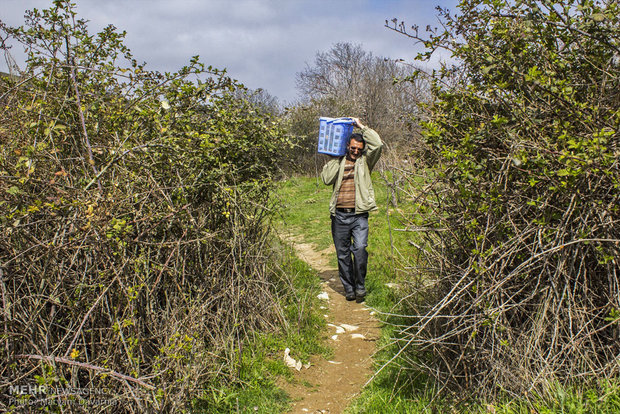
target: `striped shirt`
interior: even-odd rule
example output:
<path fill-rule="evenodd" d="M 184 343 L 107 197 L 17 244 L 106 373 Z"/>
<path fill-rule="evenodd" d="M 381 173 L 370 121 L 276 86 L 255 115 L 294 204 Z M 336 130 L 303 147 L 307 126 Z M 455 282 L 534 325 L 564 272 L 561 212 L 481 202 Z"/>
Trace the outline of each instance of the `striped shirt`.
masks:
<path fill-rule="evenodd" d="M 348 159 L 346 159 L 344 170 L 343 177 L 338 196 L 336 207 L 339 208 L 355 208 L 355 193 L 354 176 L 355 162 Z"/>

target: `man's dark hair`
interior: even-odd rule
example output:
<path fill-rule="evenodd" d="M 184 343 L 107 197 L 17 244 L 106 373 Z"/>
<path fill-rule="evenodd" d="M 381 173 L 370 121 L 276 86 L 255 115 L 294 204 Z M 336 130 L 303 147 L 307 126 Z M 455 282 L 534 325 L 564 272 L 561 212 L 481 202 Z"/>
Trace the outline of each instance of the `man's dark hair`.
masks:
<path fill-rule="evenodd" d="M 349 145 L 351 140 L 355 140 L 362 143 L 363 144 L 363 148 L 365 148 L 366 144 L 366 143 L 361 133 L 353 133 L 350 137 L 347 146 Z"/>

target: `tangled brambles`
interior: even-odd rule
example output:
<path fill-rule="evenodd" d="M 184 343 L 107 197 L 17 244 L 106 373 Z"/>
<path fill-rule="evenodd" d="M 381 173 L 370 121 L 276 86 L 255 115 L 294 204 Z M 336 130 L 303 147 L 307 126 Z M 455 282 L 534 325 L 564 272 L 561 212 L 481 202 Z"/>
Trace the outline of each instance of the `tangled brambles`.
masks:
<path fill-rule="evenodd" d="M 432 46 L 449 46 L 462 64 L 457 71 L 443 71 L 435 86 L 436 101 L 431 105 L 424 131 L 428 146 L 419 153 L 425 161 L 417 171 L 432 171 L 427 186 L 410 197 L 419 202 L 418 214 L 407 217 L 411 229 L 424 236 L 415 241 L 425 256 L 417 275 L 422 281 L 411 295 L 413 323 L 401 332 L 402 356 L 454 390 L 486 396 L 502 392 L 521 396 L 546 390 L 550 385 L 611 377 L 618 374 L 620 319 L 620 73 L 612 61 L 620 44 L 620 10 L 614 1 L 602 6 L 587 3 L 546 1 L 494 2 L 493 7 L 466 0 L 458 19 L 446 15 L 446 25 L 454 36 L 436 36 Z"/>
<path fill-rule="evenodd" d="M 2 36 L 29 45 L 28 67 L 19 75 L 0 79 L 1 125 L 0 134 L 0 258 L 2 313 L 0 386 L 3 397 L 0 406 L 8 408 L 6 396 L 20 384 L 106 391 L 105 400 L 114 402 L 114 413 L 132 408 L 175 412 L 190 404 L 198 389 L 216 377 L 218 384 L 232 378 L 247 331 L 273 326 L 281 318 L 272 288 L 267 244 L 271 180 L 283 134 L 278 125 L 232 94 L 239 86 L 221 72 L 204 66 L 195 58 L 177 74 L 153 73 L 137 62 L 122 43 L 123 35 L 110 26 L 95 38 L 87 33 L 85 21 L 76 19 L 72 6 L 59 1 L 51 10 L 29 12 L 27 22 L 31 31 L 2 27 Z M 109 403 L 95 407 L 83 396 L 72 394 L 86 412 L 110 410 Z M 47 402 L 62 404 L 61 399 L 46 394 Z"/>

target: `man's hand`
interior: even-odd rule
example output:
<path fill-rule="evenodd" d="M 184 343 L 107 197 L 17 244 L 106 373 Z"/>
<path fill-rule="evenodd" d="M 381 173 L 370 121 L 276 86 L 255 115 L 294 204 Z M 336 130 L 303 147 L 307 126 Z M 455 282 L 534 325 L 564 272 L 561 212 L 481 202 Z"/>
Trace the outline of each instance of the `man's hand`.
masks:
<path fill-rule="evenodd" d="M 361 129 L 365 128 L 365 126 L 360 122 L 359 118 L 351 118 L 353 121 L 355 126 Z"/>

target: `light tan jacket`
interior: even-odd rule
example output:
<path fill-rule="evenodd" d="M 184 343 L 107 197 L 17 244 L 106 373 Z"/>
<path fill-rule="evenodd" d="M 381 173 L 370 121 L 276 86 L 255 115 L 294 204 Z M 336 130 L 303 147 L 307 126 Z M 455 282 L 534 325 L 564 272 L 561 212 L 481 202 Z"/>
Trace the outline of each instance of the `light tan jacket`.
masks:
<path fill-rule="evenodd" d="M 360 157 L 356 160 L 354 173 L 355 193 L 355 213 L 357 214 L 377 210 L 374 192 L 371 179 L 371 172 L 378 160 L 380 156 L 383 144 L 377 132 L 365 126 L 362 130 L 362 135 L 366 143 L 364 151 Z M 335 215 L 336 209 L 336 205 L 344 171 L 346 156 L 333 158 L 324 165 L 321 175 L 321 178 L 326 185 L 333 185 L 333 191 L 329 207 L 330 214 Z"/>

